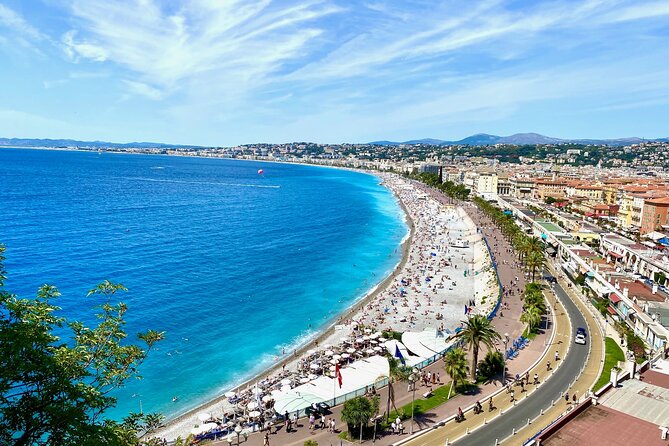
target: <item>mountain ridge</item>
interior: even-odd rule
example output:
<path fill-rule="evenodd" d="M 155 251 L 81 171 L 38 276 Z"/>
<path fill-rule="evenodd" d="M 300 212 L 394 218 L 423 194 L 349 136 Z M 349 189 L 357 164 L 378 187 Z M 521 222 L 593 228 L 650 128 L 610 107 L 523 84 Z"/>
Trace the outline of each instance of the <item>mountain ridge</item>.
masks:
<path fill-rule="evenodd" d="M 388 141 L 378 141 L 370 142 L 369 144 L 392 146 L 392 145 L 411 144 L 454 145 L 468 145 L 475 146 L 501 144 L 513 144 L 517 145 L 534 144 L 558 144 L 569 143 L 618 146 L 646 142 L 669 142 L 669 137 L 663 138 L 644 139 L 636 137 L 619 138 L 609 139 L 568 139 L 556 138 L 530 132 L 528 133 L 519 133 L 507 136 L 501 136 L 482 133 L 472 135 L 457 141 L 450 141 L 430 138 L 411 140 L 402 142 Z"/>

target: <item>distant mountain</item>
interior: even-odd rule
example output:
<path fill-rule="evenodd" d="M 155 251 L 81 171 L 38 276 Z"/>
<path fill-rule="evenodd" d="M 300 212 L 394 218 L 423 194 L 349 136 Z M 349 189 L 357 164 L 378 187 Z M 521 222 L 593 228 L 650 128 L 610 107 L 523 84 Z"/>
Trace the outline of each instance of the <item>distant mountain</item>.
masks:
<path fill-rule="evenodd" d="M 385 141 L 377 141 L 369 144 L 385 145 L 416 144 L 449 145 L 462 145 L 479 146 L 499 144 L 521 145 L 544 144 L 559 144 L 568 143 L 617 146 L 621 146 L 640 143 L 646 141 L 652 141 L 669 142 L 669 138 L 643 139 L 634 137 L 614 139 L 563 139 L 550 137 L 535 133 L 519 133 L 512 135 L 503 137 L 495 135 L 485 134 L 476 134 L 457 141 L 447 141 L 436 139 L 427 139 L 413 140 L 401 142 Z"/>
<path fill-rule="evenodd" d="M 107 148 L 179 148 L 198 147 L 196 146 L 176 145 L 160 143 L 146 142 L 116 143 L 101 141 L 82 141 L 67 139 L 39 139 L 17 138 L 0 138 L 0 147 L 46 147 L 61 148 L 72 147 Z"/>

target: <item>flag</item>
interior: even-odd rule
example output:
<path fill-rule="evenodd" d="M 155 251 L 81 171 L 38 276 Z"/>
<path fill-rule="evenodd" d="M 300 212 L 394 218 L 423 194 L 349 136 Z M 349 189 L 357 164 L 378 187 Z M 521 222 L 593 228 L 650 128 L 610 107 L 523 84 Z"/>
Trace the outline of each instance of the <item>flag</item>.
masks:
<path fill-rule="evenodd" d="M 336 366 L 335 375 L 338 381 L 339 386 L 341 389 L 342 385 L 342 376 L 339 365 L 337 364 Z"/>
<path fill-rule="evenodd" d="M 396 344 L 396 350 L 394 356 L 399 359 L 402 364 L 402 365 L 406 365 L 405 359 L 404 358 L 398 346 Z"/>

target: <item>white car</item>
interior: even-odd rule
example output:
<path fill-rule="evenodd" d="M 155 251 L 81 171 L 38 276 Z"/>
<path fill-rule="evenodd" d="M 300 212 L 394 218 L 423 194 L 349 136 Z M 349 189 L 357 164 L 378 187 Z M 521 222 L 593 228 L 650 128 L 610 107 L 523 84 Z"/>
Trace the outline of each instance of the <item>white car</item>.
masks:
<path fill-rule="evenodd" d="M 586 340 L 584 335 L 580 333 L 578 333 L 575 337 L 575 341 L 573 341 L 577 344 L 585 345 L 586 344 Z"/>

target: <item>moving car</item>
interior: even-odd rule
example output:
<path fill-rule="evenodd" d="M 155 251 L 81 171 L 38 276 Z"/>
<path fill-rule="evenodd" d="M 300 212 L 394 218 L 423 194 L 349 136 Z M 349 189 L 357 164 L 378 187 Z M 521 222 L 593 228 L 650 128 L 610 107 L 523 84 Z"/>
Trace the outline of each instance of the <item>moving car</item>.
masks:
<path fill-rule="evenodd" d="M 585 329 L 582 327 L 577 328 L 577 329 L 574 341 L 576 344 L 585 345 L 586 343 L 586 337 L 587 335 Z"/>

